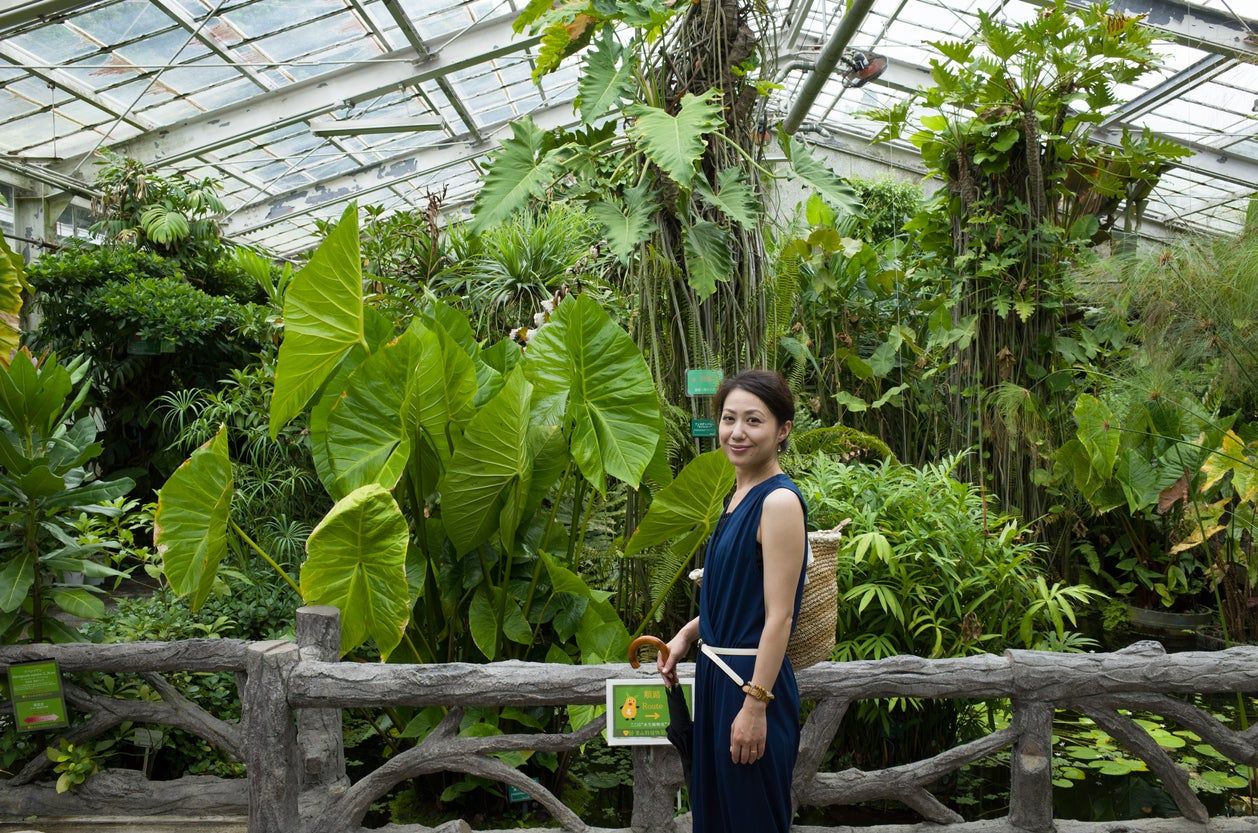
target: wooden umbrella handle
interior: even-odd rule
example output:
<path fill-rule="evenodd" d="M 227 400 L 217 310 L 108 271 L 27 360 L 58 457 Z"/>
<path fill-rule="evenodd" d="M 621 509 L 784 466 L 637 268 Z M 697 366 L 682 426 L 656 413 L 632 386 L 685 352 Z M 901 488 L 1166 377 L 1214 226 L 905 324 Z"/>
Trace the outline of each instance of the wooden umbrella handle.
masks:
<path fill-rule="evenodd" d="M 645 635 L 636 638 L 629 644 L 628 653 L 629 662 L 632 668 L 636 669 L 640 667 L 639 650 L 644 647 L 653 647 L 667 660 L 670 652 L 665 642 L 654 636 Z"/>

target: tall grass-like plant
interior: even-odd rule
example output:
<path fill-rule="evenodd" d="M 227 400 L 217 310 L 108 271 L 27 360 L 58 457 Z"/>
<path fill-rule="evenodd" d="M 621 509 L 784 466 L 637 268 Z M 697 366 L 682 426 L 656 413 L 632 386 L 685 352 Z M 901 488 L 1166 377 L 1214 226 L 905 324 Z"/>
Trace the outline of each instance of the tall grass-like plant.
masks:
<path fill-rule="evenodd" d="M 1155 371 L 1181 374 L 1189 372 L 1199 375 L 1200 388 L 1195 393 L 1226 411 L 1238 410 L 1251 419 L 1258 418 L 1258 341 L 1253 334 L 1258 322 L 1258 233 L 1225 238 L 1185 238 L 1164 246 L 1101 258 L 1079 272 L 1080 289 L 1089 300 L 1132 322 L 1144 350 L 1140 357 Z"/>

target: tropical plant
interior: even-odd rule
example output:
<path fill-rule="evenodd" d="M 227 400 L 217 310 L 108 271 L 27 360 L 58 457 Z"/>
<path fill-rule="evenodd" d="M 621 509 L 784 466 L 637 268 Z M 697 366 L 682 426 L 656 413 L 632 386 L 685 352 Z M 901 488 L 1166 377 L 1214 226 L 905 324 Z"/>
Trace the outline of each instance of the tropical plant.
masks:
<path fill-rule="evenodd" d="M 108 751 L 114 746 L 114 740 L 101 740 L 93 742 L 74 743 L 61 738 L 56 747 L 48 747 L 45 751 L 49 760 L 55 763 L 54 771 L 59 773 L 55 787 L 57 794 L 72 791 L 101 769 L 101 762 L 99 756 Z"/>
<path fill-rule="evenodd" d="M 52 614 L 57 609 L 82 618 L 98 617 L 105 611 L 96 587 L 71 585 L 65 580 L 68 572 L 98 577 L 121 575 L 95 558 L 105 549 L 104 542 L 82 543 L 76 536 L 72 520 L 82 513 L 116 514 L 116 508 L 102 505 L 127 493 L 134 484 L 130 479 L 98 480 L 87 464 L 101 453 L 94 417 L 78 416 L 88 392 L 86 363 L 80 360 L 64 366 L 53 355 L 37 362 L 23 349 L 0 374 L 0 546 L 0 642 L 80 641 L 80 636 Z"/>
<path fill-rule="evenodd" d="M 106 471 L 129 470 L 141 479 L 170 470 L 160 459 L 163 444 L 151 401 L 166 393 L 192 387 L 209 388 L 232 369 L 245 366 L 272 340 L 265 308 L 196 288 L 176 261 L 120 243 L 98 247 L 70 244 L 32 264 L 27 272 L 41 313 L 37 326 L 25 336 L 32 349 L 66 355 L 83 354 L 91 358 L 92 389 L 88 405 L 99 408 L 105 421 L 102 462 Z"/>
<path fill-rule="evenodd" d="M 270 418 L 272 436 L 310 407 L 310 439 L 317 473 L 335 504 L 309 535 L 298 587 L 305 603 L 335 605 L 343 611 L 342 651 L 371 639 L 383 657 L 419 661 L 535 656 L 571 662 L 570 647 L 587 662 L 619 655 L 629 637 L 605 594 L 591 589 L 575 570 L 582 548 L 583 522 L 607 496 L 609 481 L 637 486 L 657 457 L 661 426 L 655 392 L 641 354 L 588 295 L 566 297 L 524 351 L 506 339 L 484 348 L 462 315 L 441 303 L 428 303 L 399 336 L 364 300 L 356 207 L 351 207 L 288 287 Z M 231 534 L 268 559 L 230 515 L 235 476 L 223 428 L 162 487 L 156 533 L 172 589 L 199 605 L 208 595 Z M 571 512 L 566 530 L 557 515 L 562 504 Z"/>
<path fill-rule="evenodd" d="M 1062 431 L 1072 400 L 1056 374 L 1069 366 L 1055 348 L 1071 298 L 1067 269 L 1089 245 L 1104 240 L 1120 220 L 1135 221 L 1138 206 L 1156 184 L 1163 168 L 1188 151 L 1151 134 L 1123 135 L 1116 148 L 1089 143 L 1086 133 L 1118 103 L 1116 85 L 1133 82 L 1156 68 L 1152 33 L 1135 17 L 1113 12 L 1104 4 L 1076 10 L 1062 0 L 1023 23 L 1010 23 L 981 12 L 977 34 L 968 40 L 931 43 L 942 57 L 931 61 L 932 86 L 915 98 L 872 115 L 887 124 L 878 138 L 886 141 L 906 133 L 919 149 L 929 172 L 945 183 L 907 226 L 923 248 L 915 269 L 940 281 L 946 301 L 937 311 L 940 332 L 961 325 L 964 334 L 955 339 L 947 382 L 946 449 L 980 448 L 964 466 L 967 479 L 988 484 L 1002 504 L 1035 519 L 1046 514 L 1049 500 L 1036 481 Z M 1013 414 L 1032 415 L 1048 430 L 1026 433 L 990 400 L 1003 388 L 1005 402 L 1022 401 Z M 907 125 L 913 108 L 925 108 L 919 127 Z"/>
<path fill-rule="evenodd" d="M 226 210 L 217 196 L 219 184 L 209 177 L 193 183 L 182 174 L 160 175 L 138 161 L 120 156 L 110 150 L 101 150 L 95 184 L 101 193 L 95 201 L 94 209 L 101 218 L 91 229 L 109 242 L 131 243 L 190 264 L 206 264 L 218 259 L 224 250 L 215 216 Z"/>
<path fill-rule="evenodd" d="M 30 290 L 25 278 L 24 260 L 20 255 L 12 251 L 4 240 L 0 238 L 0 366 L 7 367 L 13 354 L 17 349 L 21 337 L 20 318 L 23 306 L 22 297 L 23 291 Z"/>
<path fill-rule="evenodd" d="M 1000 513 L 989 496 L 954 478 L 957 458 L 919 468 L 887 463 L 877 466 L 843 463 L 819 454 L 797 480 L 808 504 L 810 525 L 824 529 L 850 518 L 839 553 L 839 641 L 834 655 L 837 660 L 878 659 L 899 654 L 941 657 L 997 652 L 1009 647 L 1042 648 L 1081 647 L 1089 643 L 1070 629 L 1077 626 L 1077 612 L 1104 597 L 1094 588 L 1048 581 L 1042 565 L 1043 548 L 1029 539 L 1028 530 L 1014 518 Z"/>

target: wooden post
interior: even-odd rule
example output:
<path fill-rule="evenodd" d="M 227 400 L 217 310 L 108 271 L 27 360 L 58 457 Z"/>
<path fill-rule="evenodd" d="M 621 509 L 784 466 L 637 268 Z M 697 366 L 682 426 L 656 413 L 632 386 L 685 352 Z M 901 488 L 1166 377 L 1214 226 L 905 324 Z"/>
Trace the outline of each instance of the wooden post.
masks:
<path fill-rule="evenodd" d="M 675 796 L 683 781 L 680 758 L 672 746 L 638 746 L 633 748 L 634 781 L 631 826 L 636 833 L 672 833 L 675 829 Z"/>
<path fill-rule="evenodd" d="M 267 641 L 249 644 L 246 657 L 248 675 L 243 706 L 249 801 L 249 833 L 292 833 L 301 829 L 298 811 L 300 762 L 295 723 L 288 705 L 287 679 L 299 660 L 299 646 L 287 641 Z"/>
<path fill-rule="evenodd" d="M 1019 734 L 1013 747 L 1009 821 L 1012 826 L 1034 833 L 1050 833 L 1055 829 L 1053 821 L 1052 746 L 1053 704 L 1048 702 L 1013 699 L 1013 729 Z"/>
<path fill-rule="evenodd" d="M 298 709 L 297 714 L 298 740 L 302 763 L 302 805 L 322 804 L 339 796 L 348 786 L 344 754 L 341 709 Z M 302 660 L 335 662 L 339 656 L 340 640 L 339 609 L 329 606 L 305 606 L 296 611 L 296 634 Z"/>

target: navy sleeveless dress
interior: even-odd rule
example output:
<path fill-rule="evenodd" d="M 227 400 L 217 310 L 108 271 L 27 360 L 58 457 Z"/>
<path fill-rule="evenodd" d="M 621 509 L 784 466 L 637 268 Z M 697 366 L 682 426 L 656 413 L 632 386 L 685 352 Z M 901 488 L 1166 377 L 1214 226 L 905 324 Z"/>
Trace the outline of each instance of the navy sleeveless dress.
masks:
<path fill-rule="evenodd" d="M 732 680 L 701 651 L 696 659 L 694 740 L 690 799 L 693 815 L 693 833 L 789 833 L 792 812 L 791 783 L 800 738 L 798 689 L 791 664 L 785 657 L 772 690 L 776 699 L 767 706 L 767 742 L 764 756 L 752 764 L 735 764 L 729 756 L 731 725 L 747 697 Z M 764 498 L 779 487 L 791 490 L 804 503 L 801 493 L 785 474 L 778 474 L 753 487 L 730 513 L 724 515 L 707 545 L 700 600 L 700 636 L 705 644 L 720 648 L 758 648 L 764 623 L 763 559 L 757 538 Z M 747 681 L 752 678 L 756 656 L 722 655 L 722 659 Z M 794 601 L 794 613 L 797 618 L 803 589 L 803 569 Z"/>

